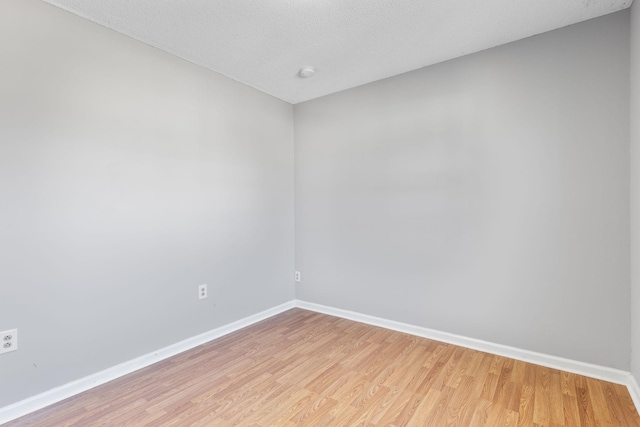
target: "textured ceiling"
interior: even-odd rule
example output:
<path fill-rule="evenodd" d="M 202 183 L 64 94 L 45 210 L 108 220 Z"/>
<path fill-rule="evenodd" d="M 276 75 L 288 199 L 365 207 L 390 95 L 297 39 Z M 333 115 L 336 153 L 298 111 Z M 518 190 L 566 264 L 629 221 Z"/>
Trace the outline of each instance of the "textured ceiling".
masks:
<path fill-rule="evenodd" d="M 45 0 L 51 3 L 151 45 L 203 66 L 291 103 L 297 103 L 464 55 L 623 9 L 631 5 L 632 0 L 108 0 Z M 316 67 L 316 76 L 303 80 L 297 74 L 300 68 L 309 65 Z"/>

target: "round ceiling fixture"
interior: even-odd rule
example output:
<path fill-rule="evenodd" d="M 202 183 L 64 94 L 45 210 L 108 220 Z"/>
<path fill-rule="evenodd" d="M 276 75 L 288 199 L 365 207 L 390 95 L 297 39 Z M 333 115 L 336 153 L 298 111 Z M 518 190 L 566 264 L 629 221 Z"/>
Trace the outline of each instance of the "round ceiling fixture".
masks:
<path fill-rule="evenodd" d="M 299 76 L 302 78 L 309 78 L 315 75 L 315 71 L 314 67 L 310 66 L 306 66 L 302 68 L 301 68 L 299 72 Z"/>

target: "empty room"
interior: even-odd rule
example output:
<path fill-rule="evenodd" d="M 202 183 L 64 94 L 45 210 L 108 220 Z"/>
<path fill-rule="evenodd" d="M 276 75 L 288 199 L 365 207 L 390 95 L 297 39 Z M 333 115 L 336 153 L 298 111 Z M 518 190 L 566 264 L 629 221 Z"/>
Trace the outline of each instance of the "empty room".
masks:
<path fill-rule="evenodd" d="M 466 426 L 611 427 L 640 426 L 640 7 L 630 0 L 381 0 L 227 0 L 157 1 L 1 0 L 0 5 L 0 423 L 4 426 Z"/>

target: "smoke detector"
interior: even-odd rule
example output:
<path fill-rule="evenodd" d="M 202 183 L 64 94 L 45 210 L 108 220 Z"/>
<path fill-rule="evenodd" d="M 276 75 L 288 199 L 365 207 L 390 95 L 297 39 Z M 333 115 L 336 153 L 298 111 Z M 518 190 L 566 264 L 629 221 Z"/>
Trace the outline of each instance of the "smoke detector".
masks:
<path fill-rule="evenodd" d="M 311 66 L 306 66 L 302 68 L 301 68 L 299 72 L 299 76 L 302 78 L 309 78 L 315 75 L 315 68 Z"/>

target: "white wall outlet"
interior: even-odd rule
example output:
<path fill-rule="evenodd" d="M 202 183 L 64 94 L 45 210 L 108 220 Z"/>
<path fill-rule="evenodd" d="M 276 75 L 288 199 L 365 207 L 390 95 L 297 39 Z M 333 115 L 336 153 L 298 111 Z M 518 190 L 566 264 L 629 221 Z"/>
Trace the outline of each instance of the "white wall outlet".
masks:
<path fill-rule="evenodd" d="M 199 286 L 199 299 L 203 299 L 207 298 L 207 284 L 203 284 Z"/>
<path fill-rule="evenodd" d="M 301 273 L 299 271 L 295 271 L 295 276 L 294 274 L 295 282 L 300 283 L 301 281 Z"/>
<path fill-rule="evenodd" d="M 17 329 L 12 329 L 14 330 L 9 330 L 0 332 L 0 354 L 16 351 L 18 348 L 18 333 Z"/>

